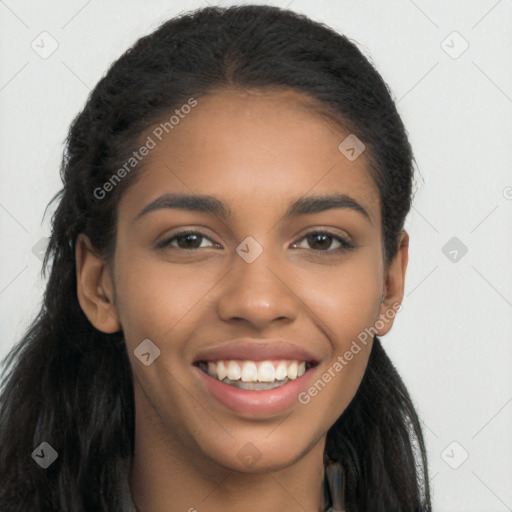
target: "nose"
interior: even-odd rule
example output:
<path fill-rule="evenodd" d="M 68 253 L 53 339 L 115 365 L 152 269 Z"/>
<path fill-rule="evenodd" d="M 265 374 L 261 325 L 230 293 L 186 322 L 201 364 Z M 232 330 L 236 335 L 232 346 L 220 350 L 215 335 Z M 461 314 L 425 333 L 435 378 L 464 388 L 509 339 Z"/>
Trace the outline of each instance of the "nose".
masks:
<path fill-rule="evenodd" d="M 276 262 L 267 256 L 266 250 L 252 263 L 248 263 L 236 254 L 231 270 L 223 281 L 224 287 L 217 302 L 218 316 L 226 322 L 238 321 L 247 323 L 260 330 L 265 328 L 278 321 L 288 323 L 294 322 L 301 307 L 301 302 L 297 295 L 297 291 L 293 289 L 293 285 L 280 270 Z"/>

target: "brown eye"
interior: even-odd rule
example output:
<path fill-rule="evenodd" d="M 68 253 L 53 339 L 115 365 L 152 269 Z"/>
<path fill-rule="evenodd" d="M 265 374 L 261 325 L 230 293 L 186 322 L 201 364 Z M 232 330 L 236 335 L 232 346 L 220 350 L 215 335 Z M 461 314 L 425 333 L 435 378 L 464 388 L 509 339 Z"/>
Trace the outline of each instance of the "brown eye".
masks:
<path fill-rule="evenodd" d="M 176 233 L 169 237 L 157 243 L 155 248 L 160 249 L 169 247 L 186 250 L 191 250 L 214 246 L 214 244 L 203 246 L 202 245 L 203 240 L 211 240 L 204 234 L 197 231 L 184 231 L 182 232 Z M 177 244 L 174 244 L 175 240 Z"/>
<path fill-rule="evenodd" d="M 344 238 L 336 234 L 325 231 L 315 231 L 307 234 L 302 240 L 306 241 L 310 248 L 316 251 L 321 252 L 345 251 L 355 248 L 354 244 L 353 244 Z M 294 246 L 299 247 L 296 242 Z M 332 248 L 333 243 L 336 245 Z"/>
<path fill-rule="evenodd" d="M 186 249 L 191 249 L 199 248 L 204 237 L 194 234 L 188 234 L 186 235 L 182 235 L 174 238 L 177 242 L 178 247 Z"/>

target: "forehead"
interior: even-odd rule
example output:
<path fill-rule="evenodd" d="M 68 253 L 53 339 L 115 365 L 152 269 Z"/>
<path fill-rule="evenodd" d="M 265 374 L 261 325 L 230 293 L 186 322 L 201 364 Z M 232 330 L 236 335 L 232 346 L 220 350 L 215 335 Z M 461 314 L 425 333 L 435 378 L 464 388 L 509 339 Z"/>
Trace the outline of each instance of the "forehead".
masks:
<path fill-rule="evenodd" d="M 227 201 L 236 209 L 254 203 L 262 207 L 286 206 L 285 197 L 301 197 L 314 194 L 345 193 L 358 200 L 370 214 L 372 221 L 378 225 L 380 221 L 378 191 L 370 175 L 369 161 L 364 152 L 352 162 L 339 149 L 339 145 L 351 133 L 338 126 L 315 110 L 315 103 L 305 96 L 294 91 L 248 91 L 222 90 L 197 98 L 197 105 L 186 114 L 182 113 L 177 123 L 155 132 L 156 125 L 147 131 L 140 140 L 151 137 L 156 144 L 142 163 L 142 173 L 133 190 L 128 189 L 122 202 L 131 204 L 133 208 L 140 208 L 163 193 L 176 191 L 214 195 Z M 173 112 L 161 122 L 166 123 Z"/>

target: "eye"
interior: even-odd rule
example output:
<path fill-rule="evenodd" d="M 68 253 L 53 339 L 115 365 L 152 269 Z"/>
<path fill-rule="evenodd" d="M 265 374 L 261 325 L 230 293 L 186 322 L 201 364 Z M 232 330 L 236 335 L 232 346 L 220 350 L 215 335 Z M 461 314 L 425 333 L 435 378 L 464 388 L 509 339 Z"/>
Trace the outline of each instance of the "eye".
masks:
<path fill-rule="evenodd" d="M 203 233 L 198 231 L 190 230 L 185 230 L 174 234 L 158 242 L 155 246 L 156 249 L 161 249 L 169 247 L 186 250 L 193 250 L 210 247 L 221 247 L 219 243 L 213 242 Z M 354 244 L 337 234 L 326 231 L 315 230 L 306 234 L 301 240 L 306 241 L 314 251 L 321 252 L 347 251 L 355 248 Z M 294 242 L 291 247 L 298 248 L 309 248 L 307 247 L 300 247 L 298 242 Z M 203 241 L 210 241 L 210 245 L 203 245 Z M 333 243 L 338 245 L 333 248 Z"/>
<path fill-rule="evenodd" d="M 313 250 L 320 252 L 331 252 L 338 251 L 342 252 L 351 250 L 355 248 L 354 244 L 339 235 L 326 231 L 315 230 L 306 234 L 301 240 L 305 240 L 310 245 Z M 298 248 L 305 248 L 303 247 L 298 247 L 298 241 L 291 245 Z M 331 247 L 334 241 L 338 246 L 333 248 Z"/>
<path fill-rule="evenodd" d="M 171 247 L 179 249 L 190 250 L 198 249 L 208 247 L 220 246 L 212 241 L 212 245 L 202 245 L 202 240 L 210 240 L 205 234 L 198 231 L 188 230 L 175 233 L 171 236 L 160 241 L 155 246 L 156 249 L 161 249 Z"/>

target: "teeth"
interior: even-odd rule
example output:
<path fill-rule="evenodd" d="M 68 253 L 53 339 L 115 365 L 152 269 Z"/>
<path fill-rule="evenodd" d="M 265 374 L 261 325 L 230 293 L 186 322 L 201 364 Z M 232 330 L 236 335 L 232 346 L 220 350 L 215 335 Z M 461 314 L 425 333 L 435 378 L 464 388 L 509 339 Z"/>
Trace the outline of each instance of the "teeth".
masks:
<path fill-rule="evenodd" d="M 219 361 L 217 364 L 216 372 L 218 380 L 223 380 L 227 375 L 227 371 L 223 362 L 224 361 Z"/>
<path fill-rule="evenodd" d="M 258 375 L 258 371 L 257 367 L 255 363 L 251 361 L 245 361 L 242 368 L 241 373 L 241 380 L 244 382 L 256 382 Z M 217 371 L 217 377 L 221 380 L 218 373 Z"/>
<path fill-rule="evenodd" d="M 259 362 L 250 361 L 228 360 L 230 361 L 221 360 L 214 362 L 200 363 L 200 367 L 210 375 L 228 384 L 237 385 L 246 389 L 268 389 L 282 385 L 303 375 L 309 366 L 305 361 L 293 361 L 285 360 L 274 363 L 268 360 Z"/>
<path fill-rule="evenodd" d="M 293 380 L 297 378 L 298 366 L 296 361 L 294 361 L 288 366 L 287 371 L 287 375 L 290 380 Z"/>
<path fill-rule="evenodd" d="M 237 381 L 232 381 L 228 379 L 225 379 L 221 382 L 231 385 L 244 389 L 251 390 L 266 390 L 271 389 L 282 386 L 288 382 L 288 380 L 284 381 L 276 381 L 271 383 L 265 382 L 251 382 L 247 383 L 239 380 Z"/>
<path fill-rule="evenodd" d="M 239 380 L 241 376 L 241 372 L 240 367 L 235 361 L 229 361 L 227 371 L 227 377 L 231 380 Z"/>
<path fill-rule="evenodd" d="M 283 380 L 287 378 L 287 366 L 285 362 L 283 361 L 278 364 L 275 373 L 275 379 L 279 380 Z"/>
<path fill-rule="evenodd" d="M 273 382 L 275 379 L 275 372 L 273 364 L 269 361 L 264 361 L 259 365 L 258 372 L 258 382 Z"/>

